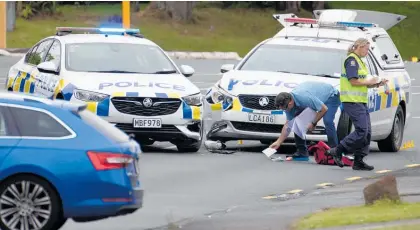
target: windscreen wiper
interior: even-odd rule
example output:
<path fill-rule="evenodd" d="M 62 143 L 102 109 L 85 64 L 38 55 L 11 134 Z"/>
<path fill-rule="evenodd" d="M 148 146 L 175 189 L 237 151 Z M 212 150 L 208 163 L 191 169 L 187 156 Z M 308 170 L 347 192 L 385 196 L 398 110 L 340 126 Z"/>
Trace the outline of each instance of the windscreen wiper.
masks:
<path fill-rule="evenodd" d="M 87 72 L 91 72 L 106 73 L 135 73 L 139 74 L 139 72 L 126 71 L 120 70 L 108 70 L 104 71 L 89 71 Z"/>
<path fill-rule="evenodd" d="M 162 71 L 157 71 L 152 74 L 171 74 L 176 73 L 176 70 L 160 70 Z"/>
<path fill-rule="evenodd" d="M 318 74 L 314 76 L 318 76 L 330 78 L 339 78 L 337 77 L 332 75 L 324 74 Z"/>
<path fill-rule="evenodd" d="M 301 73 L 297 72 L 283 71 L 277 71 L 275 72 L 288 73 L 297 74 L 306 75 L 310 75 L 307 73 Z"/>

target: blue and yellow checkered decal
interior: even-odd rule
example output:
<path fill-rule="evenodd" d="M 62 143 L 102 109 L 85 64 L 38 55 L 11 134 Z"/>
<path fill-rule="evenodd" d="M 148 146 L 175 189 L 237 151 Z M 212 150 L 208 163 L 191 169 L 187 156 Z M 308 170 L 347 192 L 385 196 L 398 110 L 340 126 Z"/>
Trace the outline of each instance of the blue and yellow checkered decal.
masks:
<path fill-rule="evenodd" d="M 391 79 L 388 83 L 389 92 L 387 95 L 385 92 L 385 87 L 380 87 L 376 94 L 369 95 L 369 102 L 368 104 L 369 112 L 373 112 L 389 108 L 398 106 L 401 101 L 405 101 L 408 105 L 409 101 L 409 93 L 404 90 L 409 88 L 409 80 L 407 76 L 401 76 L 399 77 L 395 77 Z"/>
<path fill-rule="evenodd" d="M 35 88 L 35 81 L 33 77 L 30 73 L 26 73 L 21 71 L 19 71 L 15 78 L 13 80 L 8 80 L 7 83 L 7 88 L 13 88 L 11 89 L 15 92 L 32 93 L 33 93 Z"/>

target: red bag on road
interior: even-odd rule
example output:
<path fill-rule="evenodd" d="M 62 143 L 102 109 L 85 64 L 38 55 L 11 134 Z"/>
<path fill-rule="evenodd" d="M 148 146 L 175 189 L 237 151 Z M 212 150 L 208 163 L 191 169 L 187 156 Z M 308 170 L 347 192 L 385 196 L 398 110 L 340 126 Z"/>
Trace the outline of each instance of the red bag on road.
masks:
<path fill-rule="evenodd" d="M 313 145 L 308 148 L 308 151 L 313 153 L 314 155 L 315 160 L 317 164 L 328 165 L 336 165 L 335 161 L 334 161 L 332 156 L 328 156 L 326 155 L 326 151 L 330 149 L 330 148 L 327 144 L 322 141 L 319 141 L 318 144 Z M 342 161 L 345 166 L 350 166 L 350 168 L 353 164 L 353 160 L 346 156 L 342 156 Z"/>

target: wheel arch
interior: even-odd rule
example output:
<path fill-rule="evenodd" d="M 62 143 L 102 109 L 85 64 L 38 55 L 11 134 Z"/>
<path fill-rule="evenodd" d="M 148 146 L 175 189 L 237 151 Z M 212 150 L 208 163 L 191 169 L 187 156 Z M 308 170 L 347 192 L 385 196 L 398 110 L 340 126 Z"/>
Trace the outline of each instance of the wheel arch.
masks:
<path fill-rule="evenodd" d="M 32 176 L 44 181 L 49 184 L 56 194 L 58 198 L 59 199 L 61 212 L 63 212 L 63 210 L 62 210 L 64 206 L 63 201 L 61 195 L 58 190 L 56 186 L 47 178 L 38 174 L 30 172 L 18 172 L 16 173 L 10 174 L 5 177 L 2 178 L 0 184 L 1 185 L 2 185 L 10 179 L 20 176 Z"/>

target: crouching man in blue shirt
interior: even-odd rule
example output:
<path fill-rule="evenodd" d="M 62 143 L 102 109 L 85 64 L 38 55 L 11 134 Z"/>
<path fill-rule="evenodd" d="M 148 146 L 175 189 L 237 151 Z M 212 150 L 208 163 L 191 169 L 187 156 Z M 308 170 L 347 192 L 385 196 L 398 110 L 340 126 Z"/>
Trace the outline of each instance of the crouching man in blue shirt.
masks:
<path fill-rule="evenodd" d="M 304 82 L 299 85 L 289 93 L 285 92 L 282 92 L 278 94 L 275 100 L 275 106 L 285 111 L 287 119 L 280 136 L 275 142 L 270 145 L 270 148 L 278 149 L 280 146 L 289 135 L 291 130 L 287 128 L 287 123 L 308 107 L 317 112 L 317 114 L 313 122 L 309 125 L 308 130 L 312 131 L 322 117 L 328 139 L 328 144 L 331 148 L 338 146 L 338 139 L 334 121 L 335 115 L 340 104 L 340 96 L 339 91 L 330 84 L 319 82 Z M 309 154 L 307 148 L 306 141 L 295 134 L 294 136 L 297 149 L 297 152 L 292 156 L 294 160 L 306 161 L 309 160 Z"/>

